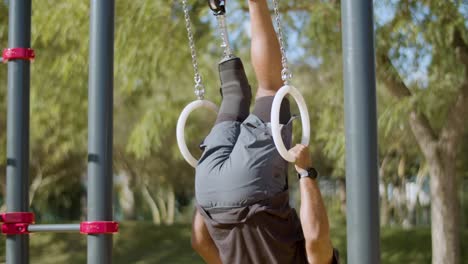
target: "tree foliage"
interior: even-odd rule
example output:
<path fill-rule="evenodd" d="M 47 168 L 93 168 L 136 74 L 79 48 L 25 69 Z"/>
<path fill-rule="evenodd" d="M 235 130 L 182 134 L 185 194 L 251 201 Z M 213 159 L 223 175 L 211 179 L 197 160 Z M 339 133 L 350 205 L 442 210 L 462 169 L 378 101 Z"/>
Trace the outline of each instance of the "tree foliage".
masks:
<path fill-rule="evenodd" d="M 175 137 L 175 127 L 179 113 L 187 103 L 195 99 L 193 92 L 193 71 L 180 1 L 116 1 L 115 41 L 114 172 L 130 174 L 129 188 L 134 192 L 136 201 L 143 201 L 142 187 L 147 186 L 151 196 L 156 198 L 162 190 L 174 189 L 179 204 L 187 204 L 192 197 L 194 172 L 179 154 Z M 434 134 L 439 135 L 450 120 L 463 85 L 467 80 L 467 59 L 463 54 L 463 43 L 468 43 L 468 7 L 463 1 L 409 0 L 385 0 L 375 2 L 376 18 L 376 47 L 378 80 L 379 153 L 382 161 L 387 155 L 393 159 L 387 168 L 388 182 L 396 181 L 399 160 L 403 157 L 407 160 L 406 176 L 414 174 L 427 162 L 417 143 L 408 116 L 413 112 L 425 118 Z M 62 214 L 75 217 L 80 209 L 75 205 L 84 193 L 87 145 L 87 101 L 89 41 L 89 2 L 70 0 L 65 2 L 44 1 L 33 4 L 32 39 L 37 58 L 32 65 L 31 98 L 31 180 L 34 197 L 34 209 L 45 214 Z M 295 75 L 294 84 L 302 90 L 310 108 L 312 128 L 312 147 L 321 172 L 343 179 L 345 172 L 345 158 L 340 1 L 324 1 L 281 1 L 281 9 L 288 42 L 288 55 Z M 214 20 L 203 1 L 189 1 L 200 68 L 209 99 L 219 103 L 219 83 L 216 70 L 221 51 L 214 27 Z M 248 16 L 244 2 L 229 2 L 230 11 L 228 19 L 234 49 L 244 60 L 249 76 L 253 77 L 249 57 Z M 214 117 L 201 110 L 190 117 L 186 130 L 187 142 L 193 152 L 199 156 L 197 147 L 213 123 Z M 0 172 L 3 198 L 4 194 L 6 148 L 6 67 L 0 67 Z M 3 2 L 0 6 L 0 43 L 5 47 L 7 42 L 8 9 Z M 466 140 L 459 146 L 465 146 L 457 157 L 458 171 L 465 171 Z M 390 81 L 401 84 L 408 89 L 391 89 Z M 137 203 L 138 210 L 149 211 L 148 206 Z M 251 77 L 251 85 L 255 88 L 255 79 Z M 301 130 L 297 125 L 296 138 Z"/>

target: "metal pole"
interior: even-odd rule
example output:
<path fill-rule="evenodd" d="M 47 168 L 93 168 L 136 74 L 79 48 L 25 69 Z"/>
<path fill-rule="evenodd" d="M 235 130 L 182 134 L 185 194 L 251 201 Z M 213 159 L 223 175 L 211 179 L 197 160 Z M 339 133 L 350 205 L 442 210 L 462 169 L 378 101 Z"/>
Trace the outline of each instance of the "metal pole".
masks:
<path fill-rule="evenodd" d="M 89 86 L 88 98 L 89 102 L 88 125 L 88 221 L 113 221 L 112 198 L 113 183 L 112 175 L 113 111 L 113 66 L 114 44 L 114 11 L 115 5 L 114 0 L 91 0 L 90 23 Z M 87 264 L 107 264 L 112 263 L 112 234 L 88 235 Z"/>
<path fill-rule="evenodd" d="M 7 188 L 7 195 L 6 200 L 8 212 L 27 212 L 29 209 L 29 197 L 28 193 L 29 181 L 29 125 L 30 93 L 30 62 L 25 60 L 14 60 L 8 62 L 8 84 L 7 137 L 7 170 L 6 174 Z M 31 44 L 31 0 L 17 0 L 9 2 L 9 47 L 14 48 L 29 48 Z M 29 239 L 28 235 L 8 235 L 6 241 L 6 264 L 24 264 L 29 263 Z"/>
<path fill-rule="evenodd" d="M 348 264 L 380 264 L 379 219 L 378 170 L 377 133 L 376 100 L 375 61 L 373 21 L 373 5 L 372 0 L 342 0 L 342 23 L 345 105 L 346 143 L 346 173 L 347 195 L 347 244 Z"/>
<path fill-rule="evenodd" d="M 79 232 L 80 230 L 80 224 L 49 224 L 47 225 L 29 225 L 28 227 L 28 231 L 37 233 L 38 232 Z"/>

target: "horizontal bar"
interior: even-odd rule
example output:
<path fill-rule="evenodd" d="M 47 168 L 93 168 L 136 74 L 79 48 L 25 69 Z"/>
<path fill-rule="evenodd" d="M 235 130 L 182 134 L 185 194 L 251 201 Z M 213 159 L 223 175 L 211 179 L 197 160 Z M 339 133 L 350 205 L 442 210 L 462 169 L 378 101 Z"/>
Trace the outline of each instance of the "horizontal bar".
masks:
<path fill-rule="evenodd" d="M 80 224 L 47 224 L 45 225 L 29 225 L 28 230 L 30 232 L 79 232 L 80 230 Z"/>

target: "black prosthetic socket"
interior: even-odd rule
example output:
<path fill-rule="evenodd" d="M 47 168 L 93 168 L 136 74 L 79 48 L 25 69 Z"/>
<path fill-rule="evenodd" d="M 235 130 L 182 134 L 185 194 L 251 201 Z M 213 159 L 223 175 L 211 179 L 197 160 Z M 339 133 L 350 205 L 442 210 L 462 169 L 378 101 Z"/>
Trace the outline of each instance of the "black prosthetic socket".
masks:
<path fill-rule="evenodd" d="M 242 62 L 238 57 L 219 63 L 219 71 L 221 83 L 221 94 L 223 98 L 216 123 L 219 123 L 225 121 L 236 121 L 243 122 L 248 117 L 252 95 L 251 92 L 251 88 L 248 82 Z"/>
<path fill-rule="evenodd" d="M 257 99 L 256 100 L 254 109 L 253 114 L 254 114 L 264 122 L 266 123 L 271 122 L 271 111 L 274 98 L 274 96 L 264 96 L 266 97 L 261 97 Z M 283 99 L 280 109 L 280 124 L 287 124 L 291 118 L 290 105 L 289 100 L 286 98 Z"/>

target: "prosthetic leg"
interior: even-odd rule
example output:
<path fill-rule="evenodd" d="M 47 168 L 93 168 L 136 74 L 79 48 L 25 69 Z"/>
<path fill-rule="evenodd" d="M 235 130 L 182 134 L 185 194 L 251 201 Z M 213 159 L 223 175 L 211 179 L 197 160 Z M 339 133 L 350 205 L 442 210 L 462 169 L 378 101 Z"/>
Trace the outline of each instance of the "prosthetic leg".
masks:
<path fill-rule="evenodd" d="M 252 96 L 251 88 L 248 82 L 241 59 L 235 57 L 219 63 L 219 72 L 221 83 L 221 94 L 223 98 L 216 123 L 219 123 L 225 121 L 234 121 L 243 122 L 248 117 L 249 113 Z"/>
<path fill-rule="evenodd" d="M 233 55 L 229 43 L 228 34 L 225 20 L 226 10 L 226 0 L 208 0 L 208 4 L 214 15 L 217 16 L 219 32 L 222 42 L 221 46 L 224 50 L 223 57 L 219 65 L 219 74 L 221 82 L 221 94 L 223 98 L 216 123 L 219 123 L 225 121 L 235 121 L 242 122 L 248 117 L 252 95 L 251 88 L 248 82 L 242 62 L 240 59 Z"/>

